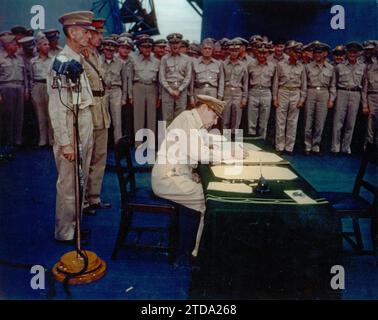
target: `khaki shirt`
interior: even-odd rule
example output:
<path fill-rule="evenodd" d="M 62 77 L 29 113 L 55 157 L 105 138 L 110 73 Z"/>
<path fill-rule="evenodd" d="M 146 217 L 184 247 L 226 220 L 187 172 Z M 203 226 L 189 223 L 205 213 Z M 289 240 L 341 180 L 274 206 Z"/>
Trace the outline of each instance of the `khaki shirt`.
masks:
<path fill-rule="evenodd" d="M 62 47 L 58 46 L 57 49 L 50 49 L 49 54 L 53 57 L 54 57 L 60 53 L 63 49 Z"/>
<path fill-rule="evenodd" d="M 194 88 L 200 88 L 205 85 L 209 85 L 212 87 L 217 88 L 217 95 L 219 99 L 222 99 L 224 95 L 224 71 L 221 65 L 221 62 L 211 58 L 209 62 L 205 63 L 202 57 L 193 60 L 193 71 L 190 92 L 192 96 L 194 93 Z"/>
<path fill-rule="evenodd" d="M 98 53 L 92 49 L 87 48 L 89 54 L 87 59 L 84 59 L 83 67 L 88 78 L 92 91 L 106 92 L 103 84 L 104 72 L 103 66 L 100 57 Z M 90 109 L 91 110 L 94 129 L 106 129 L 110 127 L 111 118 L 105 98 L 105 96 L 101 97 L 93 97 L 93 103 Z M 93 68 L 95 66 L 96 70 Z M 90 63 L 86 62 L 89 61 Z"/>
<path fill-rule="evenodd" d="M 334 68 L 331 64 L 325 61 L 323 66 L 319 66 L 315 61 L 313 61 L 305 66 L 307 77 L 307 85 L 309 89 L 317 87 L 329 89 L 330 97 L 330 101 L 334 101 L 336 97 L 336 79 L 335 75 Z"/>
<path fill-rule="evenodd" d="M 133 83 L 137 82 L 149 85 L 158 83 L 158 76 L 160 65 L 160 60 L 151 55 L 146 60 L 142 54 L 139 54 L 136 58 L 132 60 L 130 67 L 130 78 Z M 132 88 L 133 87 L 129 86 L 129 97 L 131 98 L 133 97 L 132 92 Z"/>
<path fill-rule="evenodd" d="M 295 88 L 300 89 L 300 98 L 299 102 L 303 103 L 305 101 L 307 94 L 307 81 L 305 69 L 304 65 L 298 60 L 294 65 L 290 64 L 289 60 L 285 59 L 278 63 L 273 82 L 273 87 L 272 91 L 274 99 L 278 99 L 278 90 L 280 87 L 284 88 L 293 89 Z"/>
<path fill-rule="evenodd" d="M 31 59 L 31 64 L 32 80 L 46 80 L 48 71 L 50 66 L 52 63 L 53 59 L 51 55 L 49 54 L 47 58 L 42 59 L 39 55 Z"/>
<path fill-rule="evenodd" d="M 189 85 L 191 80 L 192 75 L 192 71 L 191 60 L 186 55 L 180 54 L 173 56 L 169 53 L 164 56 L 161 60 L 159 78 L 160 82 L 165 89 L 172 94 L 173 90 L 177 90 L 180 92 L 184 91 Z"/>
<path fill-rule="evenodd" d="M 49 97 L 49 113 L 54 134 L 55 142 L 58 146 L 64 146 L 70 144 L 69 134 L 72 130 L 72 128 L 67 126 L 68 121 L 67 118 L 69 113 L 71 112 L 66 106 L 73 109 L 73 103 L 76 103 L 76 98 L 73 99 L 72 89 L 69 83 L 64 76 L 60 76 L 61 88 L 61 94 L 59 94 L 59 90 L 51 87 L 54 81 L 54 77 L 57 76 L 51 65 L 47 75 L 47 90 Z M 81 88 L 79 110 L 87 108 L 93 104 L 93 97 L 89 81 L 85 72 L 83 72 L 80 77 L 80 84 Z M 84 58 L 75 52 L 67 45 L 63 49 L 60 54 L 65 56 L 70 60 L 74 59 L 82 64 L 84 63 Z"/>
<path fill-rule="evenodd" d="M 225 80 L 225 88 L 229 87 L 238 88 L 242 89 L 242 101 L 245 102 L 247 101 L 248 85 L 248 72 L 246 67 L 244 63 L 239 60 L 233 65 L 228 57 L 222 64 Z"/>
<path fill-rule="evenodd" d="M 285 53 L 283 53 L 283 55 L 279 58 L 278 58 L 273 54 L 272 54 L 268 57 L 268 61 L 275 63 L 276 65 L 280 62 L 284 60 L 286 60 L 290 57 Z"/>
<path fill-rule="evenodd" d="M 250 89 L 255 87 L 259 88 L 261 87 L 270 89 L 272 86 L 273 79 L 276 68 L 276 65 L 272 62 L 268 61 L 264 64 L 261 64 L 256 60 L 252 61 L 248 66 L 249 82 Z"/>
<path fill-rule="evenodd" d="M 239 60 L 244 63 L 247 68 L 248 68 L 248 65 L 254 61 L 256 61 L 256 59 L 247 54 L 243 57 L 239 57 Z"/>
<path fill-rule="evenodd" d="M 115 57 L 111 61 L 107 61 L 103 55 L 100 60 L 103 64 L 104 72 L 104 78 L 106 89 L 110 89 L 114 87 L 120 87 L 122 91 L 122 99 L 126 101 L 128 89 L 128 85 L 127 68 L 126 64 L 122 62 L 119 58 Z"/>
<path fill-rule="evenodd" d="M 378 63 L 376 59 L 373 63 L 366 66 L 365 71 L 363 82 L 362 95 L 362 99 L 363 105 L 367 105 L 367 95 L 370 93 L 378 93 Z"/>
<path fill-rule="evenodd" d="M 23 84 L 27 93 L 28 91 L 27 72 L 23 58 L 19 55 L 9 56 L 5 51 L 0 57 L 0 87 L 7 84 L 11 84 L 13 82 L 17 81 Z"/>
<path fill-rule="evenodd" d="M 362 82 L 364 74 L 365 68 L 365 64 L 357 61 L 354 65 L 350 64 L 348 60 L 344 62 L 339 64 L 335 67 L 337 86 L 339 88 L 349 88 L 347 89 L 356 88 L 362 88 Z"/>

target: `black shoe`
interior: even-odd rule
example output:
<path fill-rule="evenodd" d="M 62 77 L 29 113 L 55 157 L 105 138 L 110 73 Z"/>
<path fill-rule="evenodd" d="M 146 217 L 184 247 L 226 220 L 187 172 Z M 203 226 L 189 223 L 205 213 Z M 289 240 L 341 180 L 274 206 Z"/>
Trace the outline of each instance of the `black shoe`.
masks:
<path fill-rule="evenodd" d="M 90 205 L 91 208 L 96 209 L 107 209 L 112 207 L 112 204 L 110 203 L 105 202 L 101 202 L 99 203 Z"/>
<path fill-rule="evenodd" d="M 82 213 L 85 215 L 91 216 L 95 216 L 96 214 L 96 210 L 91 206 L 87 206 L 89 207 L 83 208 Z"/>
<path fill-rule="evenodd" d="M 284 151 L 282 150 L 276 150 L 276 153 L 279 155 L 283 155 L 284 153 Z"/>
<path fill-rule="evenodd" d="M 306 150 L 304 153 L 307 157 L 308 156 L 312 153 L 311 152 Z"/>

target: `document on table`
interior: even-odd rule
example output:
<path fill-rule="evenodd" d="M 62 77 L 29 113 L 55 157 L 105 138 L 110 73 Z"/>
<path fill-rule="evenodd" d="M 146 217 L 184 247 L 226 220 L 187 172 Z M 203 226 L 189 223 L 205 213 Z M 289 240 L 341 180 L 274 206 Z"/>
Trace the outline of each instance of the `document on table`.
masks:
<path fill-rule="evenodd" d="M 252 193 L 252 187 L 249 186 L 243 183 L 234 183 L 214 182 L 210 182 L 208 186 L 208 190 L 221 191 L 225 192 L 242 193 Z"/>
<path fill-rule="evenodd" d="M 283 158 L 282 158 L 274 153 L 260 151 L 256 151 L 248 150 L 248 157 L 244 159 L 236 159 L 232 158 L 232 159 L 223 160 L 222 162 L 228 164 L 236 163 L 245 164 L 274 164 L 283 161 Z"/>
<path fill-rule="evenodd" d="M 305 194 L 302 190 L 285 190 L 284 192 L 295 201 L 299 204 L 314 204 L 317 202 Z"/>
<path fill-rule="evenodd" d="M 222 165 L 212 166 L 211 169 L 214 175 L 219 178 L 229 180 L 255 180 L 259 179 L 262 174 L 265 179 L 270 180 L 292 180 L 298 177 L 290 170 L 286 168 L 279 167 L 273 166 L 242 166 L 234 165 L 236 166 Z"/>

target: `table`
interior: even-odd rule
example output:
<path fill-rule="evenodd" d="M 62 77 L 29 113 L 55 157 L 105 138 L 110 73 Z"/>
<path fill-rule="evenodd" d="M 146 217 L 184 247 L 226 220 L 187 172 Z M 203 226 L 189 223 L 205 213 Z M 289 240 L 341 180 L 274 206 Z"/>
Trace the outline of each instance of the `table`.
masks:
<path fill-rule="evenodd" d="M 205 220 L 205 227 L 198 257 L 199 270 L 193 273 L 190 298 L 197 299 L 339 299 L 339 292 L 331 289 L 330 282 L 333 275 L 330 271 L 332 266 L 338 264 L 342 243 L 339 233 L 341 227 L 328 202 L 319 197 L 315 189 L 289 164 L 282 164 L 299 176 L 294 180 L 281 182 L 269 181 L 271 192 L 267 194 L 241 194 L 207 190 L 208 182 L 221 180 L 214 176 L 209 165 L 200 165 L 198 169 L 201 176 L 207 205 Z M 299 205 L 283 192 L 289 189 L 300 189 L 317 202 L 315 204 Z M 258 140 L 252 142 L 266 151 L 273 151 L 264 141 Z"/>

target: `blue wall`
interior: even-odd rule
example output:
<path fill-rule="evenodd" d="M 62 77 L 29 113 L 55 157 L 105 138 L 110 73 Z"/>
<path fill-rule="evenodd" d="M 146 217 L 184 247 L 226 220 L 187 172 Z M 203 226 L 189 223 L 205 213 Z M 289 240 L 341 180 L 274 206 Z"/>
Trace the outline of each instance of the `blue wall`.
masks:
<path fill-rule="evenodd" d="M 378 1 L 374 0 L 348 1 L 272 1 L 204 0 L 203 15 L 202 37 L 212 37 L 216 38 L 242 36 L 248 38 L 253 34 L 264 34 L 273 39 L 282 38 L 287 40 L 296 39 L 306 43 L 318 39 L 328 43 L 333 46 L 340 43 L 346 43 L 353 40 L 360 41 L 378 38 L 378 22 L 377 18 L 378 8 Z M 342 5 L 345 10 L 345 30 L 333 30 L 329 24 L 333 15 L 330 11 L 333 5 Z"/>

